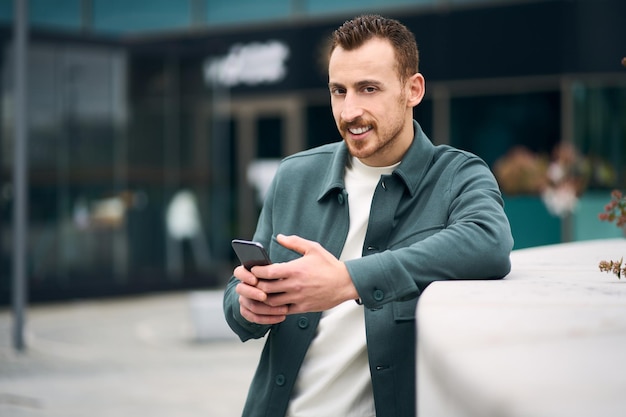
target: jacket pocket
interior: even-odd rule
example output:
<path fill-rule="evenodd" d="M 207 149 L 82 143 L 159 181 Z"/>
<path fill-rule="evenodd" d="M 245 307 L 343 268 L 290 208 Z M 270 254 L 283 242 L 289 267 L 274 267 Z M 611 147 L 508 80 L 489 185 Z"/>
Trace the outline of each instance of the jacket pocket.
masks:
<path fill-rule="evenodd" d="M 287 262 L 296 259 L 300 258 L 302 255 L 297 252 L 291 250 L 286 248 L 279 244 L 274 236 L 272 236 L 269 251 L 269 255 L 272 262 L 275 263 Z"/>
<path fill-rule="evenodd" d="M 407 301 L 396 301 L 392 302 L 393 306 L 393 313 L 395 321 L 400 321 L 415 320 L 416 309 L 417 305 L 418 297 Z"/>

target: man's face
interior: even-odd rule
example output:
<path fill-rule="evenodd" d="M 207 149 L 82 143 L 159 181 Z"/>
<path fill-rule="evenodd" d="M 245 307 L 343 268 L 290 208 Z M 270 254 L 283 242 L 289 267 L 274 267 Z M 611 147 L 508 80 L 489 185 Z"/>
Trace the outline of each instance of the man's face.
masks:
<path fill-rule="evenodd" d="M 339 131 L 347 145 L 351 154 L 369 166 L 388 166 L 400 161 L 413 140 L 412 108 L 420 101 L 423 94 L 423 78 L 419 75 L 419 97 L 416 102 L 415 77 L 402 84 L 395 67 L 396 62 L 393 48 L 387 40 L 373 38 L 356 49 L 348 51 L 338 47 L 332 52 L 329 62 L 329 85 L 333 115 Z"/>

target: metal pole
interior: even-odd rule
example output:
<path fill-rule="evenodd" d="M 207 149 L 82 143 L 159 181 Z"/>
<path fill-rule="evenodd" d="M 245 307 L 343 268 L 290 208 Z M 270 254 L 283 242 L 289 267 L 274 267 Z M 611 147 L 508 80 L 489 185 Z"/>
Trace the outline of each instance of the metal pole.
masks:
<path fill-rule="evenodd" d="M 28 143 L 26 111 L 27 79 L 27 43 L 28 7 L 27 0 L 14 0 L 15 14 L 13 29 L 14 35 L 14 91 L 15 113 L 14 145 L 13 186 L 14 199 L 13 204 L 13 303 L 14 322 L 13 335 L 14 348 L 19 351 L 25 351 L 24 331 L 27 290 L 26 257 L 27 215 L 28 211 L 27 202 L 27 193 L 28 183 L 27 172 L 28 160 L 27 155 Z"/>

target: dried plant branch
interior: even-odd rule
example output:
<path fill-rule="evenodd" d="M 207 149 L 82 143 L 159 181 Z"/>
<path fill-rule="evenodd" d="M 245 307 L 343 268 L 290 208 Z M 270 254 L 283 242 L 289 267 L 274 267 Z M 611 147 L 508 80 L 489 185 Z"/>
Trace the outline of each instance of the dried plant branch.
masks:
<path fill-rule="evenodd" d="M 598 215 L 598 218 L 602 221 L 615 222 L 616 226 L 622 228 L 626 225 L 626 198 L 620 190 L 613 190 L 611 194 L 611 199 L 609 203 L 605 205 L 603 212 Z M 626 274 L 626 265 L 623 265 L 623 258 L 618 261 L 608 261 L 604 260 L 600 261 L 599 266 L 600 271 L 614 273 L 620 280 L 622 274 Z"/>
<path fill-rule="evenodd" d="M 622 274 L 626 274 L 626 265 L 623 265 L 623 258 L 618 261 L 600 261 L 599 265 L 600 271 L 612 273 L 616 275 L 620 280 Z"/>

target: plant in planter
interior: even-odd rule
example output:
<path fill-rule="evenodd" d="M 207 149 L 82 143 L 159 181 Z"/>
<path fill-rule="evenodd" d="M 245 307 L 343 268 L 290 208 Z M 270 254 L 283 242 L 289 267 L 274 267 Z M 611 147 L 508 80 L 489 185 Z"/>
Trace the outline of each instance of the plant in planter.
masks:
<path fill-rule="evenodd" d="M 587 187 L 591 174 L 591 167 L 590 162 L 587 158 L 580 154 L 574 145 L 570 142 L 565 141 L 558 144 L 553 151 L 552 158 L 546 172 L 547 184 L 541 192 L 541 197 L 549 212 L 555 216 L 564 217 L 569 215 L 574 212 L 579 199 Z"/>
<path fill-rule="evenodd" d="M 560 217 L 565 217 L 573 212 L 579 198 L 587 187 L 593 168 L 588 159 L 580 154 L 572 143 L 563 141 L 554 148 L 551 157 L 544 154 L 536 154 L 522 146 L 514 147 L 504 156 L 497 161 L 494 166 L 494 173 L 503 192 L 509 195 L 539 195 L 548 210 L 553 215 Z"/>
<path fill-rule="evenodd" d="M 615 222 L 616 226 L 622 228 L 626 227 L 626 198 L 620 190 L 613 190 L 611 194 L 611 201 L 605 205 L 603 212 L 598 215 L 598 218 L 602 221 Z M 604 260 L 600 261 L 599 266 L 600 270 L 604 272 L 609 272 L 615 274 L 620 279 L 622 274 L 626 274 L 626 265 L 623 264 L 623 257 L 618 261 L 608 261 Z"/>
<path fill-rule="evenodd" d="M 617 227 L 623 227 L 626 223 L 626 198 L 621 191 L 617 190 L 613 190 L 611 194 L 611 198 L 610 202 L 606 204 L 604 208 L 604 212 L 600 213 L 597 217 L 602 221 L 615 222 Z"/>

